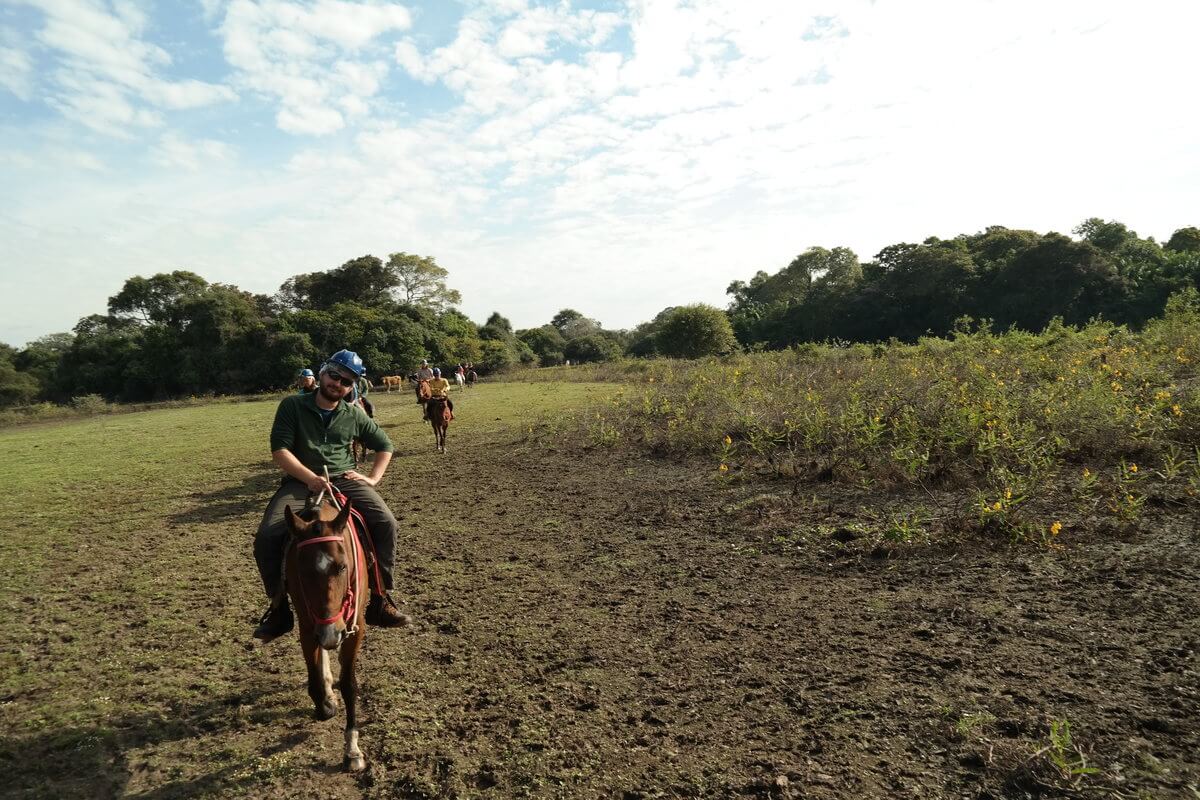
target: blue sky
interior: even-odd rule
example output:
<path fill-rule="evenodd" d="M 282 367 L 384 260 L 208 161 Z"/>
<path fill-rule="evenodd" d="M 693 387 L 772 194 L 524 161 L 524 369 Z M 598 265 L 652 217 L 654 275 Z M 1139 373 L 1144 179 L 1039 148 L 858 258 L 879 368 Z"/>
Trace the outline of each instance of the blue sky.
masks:
<path fill-rule="evenodd" d="M 574 307 L 612 327 L 631 327 L 670 305 L 703 301 L 723 306 L 729 281 L 780 268 L 809 246 L 850 246 L 865 260 L 886 244 L 975 231 L 994 224 L 1067 232 L 1087 216 L 1112 217 L 1162 241 L 1177 227 L 1200 224 L 1200 107 L 1194 101 L 1200 4 L 1154 0 L 1008 0 L 626 0 L 391 3 L 380 0 L 0 0 L 0 340 L 16 346 L 100 312 L 129 276 L 183 268 L 220 282 L 270 294 L 290 275 L 333 267 L 360 255 L 407 251 L 436 257 L 477 322 L 498 309 L 521 328 L 543 324 L 561 307 Z"/>

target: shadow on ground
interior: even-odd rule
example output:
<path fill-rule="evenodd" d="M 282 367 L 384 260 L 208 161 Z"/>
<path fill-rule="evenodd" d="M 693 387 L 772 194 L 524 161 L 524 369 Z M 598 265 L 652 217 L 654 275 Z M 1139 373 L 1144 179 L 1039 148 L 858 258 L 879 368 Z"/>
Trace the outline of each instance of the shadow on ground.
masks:
<path fill-rule="evenodd" d="M 185 525 L 200 523 L 209 524 L 223 522 L 239 518 L 249 513 L 260 514 L 279 485 L 281 474 L 272 462 L 255 466 L 242 483 L 232 486 L 228 486 L 208 492 L 192 492 L 187 498 L 193 502 L 189 508 L 176 512 L 167 518 L 172 524 Z"/>
<path fill-rule="evenodd" d="M 132 752 L 151 752 L 161 745 L 194 738 L 231 736 L 238 731 L 275 722 L 296 713 L 294 709 L 278 710 L 268 698 L 276 691 L 237 692 L 188 709 L 173 717 L 157 713 L 114 715 L 91 725 L 63 728 L 33 735 L 7 736 L 0 740 L 0 769 L 6 777 L 5 795 L 10 797 L 85 798 L 125 796 L 137 769 Z M 209 763 L 212 769 L 179 781 L 166 780 L 150 792 L 136 795 L 143 798 L 189 797 L 233 791 L 260 781 L 262 777 L 244 758 Z M 311 736 L 311 730 L 279 736 L 260 753 L 257 762 L 297 746 Z"/>

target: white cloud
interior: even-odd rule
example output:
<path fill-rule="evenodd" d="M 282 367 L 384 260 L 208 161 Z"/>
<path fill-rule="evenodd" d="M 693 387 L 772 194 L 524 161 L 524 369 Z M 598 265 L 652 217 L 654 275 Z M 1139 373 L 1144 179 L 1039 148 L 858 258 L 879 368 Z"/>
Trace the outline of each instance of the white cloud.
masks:
<path fill-rule="evenodd" d="M 411 27 L 411 16 L 406 8 L 393 4 L 323 0 L 309 4 L 276 0 L 236 0 L 228 6 L 221 27 L 226 58 L 238 71 L 240 83 L 279 102 L 275 120 L 280 129 L 291 133 L 317 135 L 330 134 L 345 127 L 347 118 L 365 117 L 388 71 L 387 62 L 365 53 L 379 36 Z"/>
<path fill-rule="evenodd" d="M 226 143 L 217 140 L 203 139 L 190 141 L 175 133 L 167 133 L 162 136 L 152 151 L 151 156 L 154 162 L 163 167 L 178 168 L 194 172 L 204 168 L 230 161 L 233 156 L 232 148 Z"/>
<path fill-rule="evenodd" d="M 155 109 L 184 109 L 230 100 L 235 96 L 227 87 L 195 80 L 173 81 L 160 77 L 157 72 L 171 63 L 170 55 L 160 47 L 142 39 L 146 18 L 140 7 L 124 0 L 114 3 L 112 12 L 89 0 L 17 0 L 38 7 L 44 14 L 43 24 L 36 34 L 37 42 L 58 53 L 62 66 L 56 73 L 48 102 L 67 116 L 95 130 L 118 136 L 128 135 L 128 128 L 160 125 L 163 118 Z"/>
<path fill-rule="evenodd" d="M 0 85 L 20 99 L 27 102 L 32 96 L 32 78 L 33 68 L 32 61 L 28 53 L 14 48 L 0 47 Z"/>

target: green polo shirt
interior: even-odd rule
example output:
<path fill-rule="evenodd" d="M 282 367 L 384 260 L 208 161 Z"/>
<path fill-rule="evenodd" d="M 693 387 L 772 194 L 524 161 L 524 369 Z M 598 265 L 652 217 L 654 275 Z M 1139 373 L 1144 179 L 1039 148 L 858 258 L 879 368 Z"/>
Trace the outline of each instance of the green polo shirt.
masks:
<path fill-rule="evenodd" d="M 361 408 L 339 401 L 327 427 L 323 422 L 314 392 L 286 397 L 279 404 L 270 435 L 271 452 L 283 449 L 291 451 L 301 463 L 319 476 L 326 465 L 331 475 L 338 475 L 356 467 L 349 447 L 353 438 L 358 438 L 371 450 L 393 453 L 394 447 L 385 433 Z"/>

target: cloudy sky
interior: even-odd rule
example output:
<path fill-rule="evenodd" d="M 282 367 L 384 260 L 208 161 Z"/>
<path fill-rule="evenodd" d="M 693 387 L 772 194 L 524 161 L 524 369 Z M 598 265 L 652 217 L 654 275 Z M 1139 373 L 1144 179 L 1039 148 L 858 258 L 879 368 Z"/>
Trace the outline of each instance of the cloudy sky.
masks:
<path fill-rule="evenodd" d="M 560 307 L 574 307 L 612 327 L 630 327 L 670 305 L 702 301 L 724 306 L 729 281 L 780 268 L 808 246 L 850 246 L 865 260 L 886 244 L 971 232 L 993 224 L 1066 232 L 1090 215 L 1119 220 L 1162 241 L 1177 227 L 1200 224 L 1200 108 L 1196 100 L 1200 3 L 1186 0 L 505 0 L 488 2 L 341 0 L 0 0 L 0 341 L 18 345 L 99 312 L 128 276 L 180 269 L 268 294 L 293 274 L 331 268 L 360 255 L 405 251 L 437 257 L 476 322 L 498 309 L 520 327 L 544 324 Z"/>

